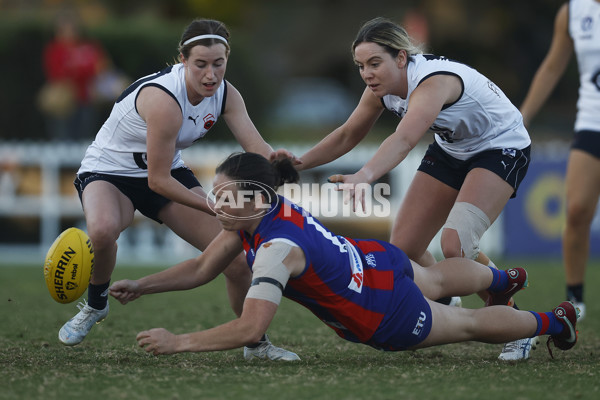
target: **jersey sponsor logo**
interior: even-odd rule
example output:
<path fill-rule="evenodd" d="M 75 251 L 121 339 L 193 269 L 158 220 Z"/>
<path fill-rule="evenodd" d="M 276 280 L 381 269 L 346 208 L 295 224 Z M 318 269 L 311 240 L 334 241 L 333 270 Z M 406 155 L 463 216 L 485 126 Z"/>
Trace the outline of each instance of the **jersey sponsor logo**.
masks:
<path fill-rule="evenodd" d="M 417 322 L 414 329 L 413 328 L 412 334 L 419 336 L 421 333 L 423 329 L 424 323 L 426 320 L 426 314 L 422 311 L 421 311 Z"/>
<path fill-rule="evenodd" d="M 349 256 L 350 263 L 352 275 L 348 288 L 358 293 L 362 293 L 363 281 L 364 277 L 362 260 L 361 260 L 358 252 L 354 246 L 348 241 L 344 237 L 344 240 Z"/>
<path fill-rule="evenodd" d="M 366 260 L 368 265 L 372 268 L 376 268 L 376 260 L 375 256 L 371 253 L 367 253 L 365 257 Z"/>
<path fill-rule="evenodd" d="M 191 116 L 188 116 L 188 120 L 190 120 L 194 122 L 194 125 L 198 125 L 197 124 L 196 120 L 200 117 L 199 116 L 198 114 L 195 118 Z"/>

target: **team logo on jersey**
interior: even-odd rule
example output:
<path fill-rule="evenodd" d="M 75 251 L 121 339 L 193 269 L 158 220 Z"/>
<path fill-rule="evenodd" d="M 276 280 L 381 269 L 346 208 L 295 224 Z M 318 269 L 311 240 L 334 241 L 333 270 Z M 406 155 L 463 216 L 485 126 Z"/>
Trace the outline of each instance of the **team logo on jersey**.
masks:
<path fill-rule="evenodd" d="M 204 124 L 204 128 L 205 130 L 209 130 L 214 124 L 216 122 L 216 118 L 211 114 L 209 113 L 203 118 Z"/>

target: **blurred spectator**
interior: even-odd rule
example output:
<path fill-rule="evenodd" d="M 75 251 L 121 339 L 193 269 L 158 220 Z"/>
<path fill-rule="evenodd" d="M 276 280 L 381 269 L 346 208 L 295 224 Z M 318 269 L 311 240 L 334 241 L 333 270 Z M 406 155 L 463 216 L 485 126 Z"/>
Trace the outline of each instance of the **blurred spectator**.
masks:
<path fill-rule="evenodd" d="M 94 136 L 96 129 L 94 110 L 92 102 L 92 88 L 98 75 L 107 66 L 107 60 L 103 49 L 99 44 L 82 38 L 77 20 L 70 15 L 63 15 L 58 18 L 53 39 L 45 46 L 43 56 L 43 64 L 46 81 L 39 94 L 39 106 L 46 118 L 48 133 L 50 138 L 60 140 L 87 139 Z"/>
<path fill-rule="evenodd" d="M 405 28 L 408 34 L 417 45 L 426 46 L 429 41 L 429 24 L 427 18 L 419 6 L 408 9 L 405 13 L 402 22 L 403 27 Z"/>

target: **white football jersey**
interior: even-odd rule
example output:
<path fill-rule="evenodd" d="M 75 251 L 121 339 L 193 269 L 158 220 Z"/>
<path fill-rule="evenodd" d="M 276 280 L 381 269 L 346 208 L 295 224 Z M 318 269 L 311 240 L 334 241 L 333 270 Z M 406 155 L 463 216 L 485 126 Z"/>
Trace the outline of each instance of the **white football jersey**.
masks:
<path fill-rule="evenodd" d="M 227 91 L 226 81 L 219 87 L 213 96 L 205 98 L 195 106 L 190 103 L 187 96 L 183 64 L 176 64 L 157 73 L 140 78 L 125 90 L 117 100 L 108 118 L 87 150 L 78 173 L 89 172 L 96 172 L 133 177 L 147 177 L 146 153 L 147 149 L 147 125 L 137 112 L 136 101 L 139 91 L 146 86 L 158 87 L 173 97 L 180 106 L 183 118 L 176 142 L 176 150 L 173 158 L 172 169 L 184 166 L 181 156 L 181 150 L 189 147 L 197 140 L 204 136 L 224 111 Z"/>
<path fill-rule="evenodd" d="M 430 128 L 435 135 L 435 141 L 450 155 L 461 160 L 465 160 L 482 151 L 502 148 L 522 149 L 530 145 L 531 141 L 519 111 L 493 82 L 468 65 L 439 56 L 419 54 L 412 56 L 407 68 L 407 76 L 408 90 L 406 99 L 392 95 L 385 95 L 382 100 L 385 107 L 393 112 L 401 118 L 406 114 L 411 93 L 426 79 L 436 74 L 445 74 L 457 76 L 461 80 L 463 90 L 458 100 L 451 104 L 445 105 Z"/>
<path fill-rule="evenodd" d="M 580 83 L 575 126 L 575 131 L 587 130 L 600 131 L 600 3 L 593 0 L 570 0 L 569 5 L 569 33 L 574 43 L 574 47 L 578 65 L 580 79 Z"/>

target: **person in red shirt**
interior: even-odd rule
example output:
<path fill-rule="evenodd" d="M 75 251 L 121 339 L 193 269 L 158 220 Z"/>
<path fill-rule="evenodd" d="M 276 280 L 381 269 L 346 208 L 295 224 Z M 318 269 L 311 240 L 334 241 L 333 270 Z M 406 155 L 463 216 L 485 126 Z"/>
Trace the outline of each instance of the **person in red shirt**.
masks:
<path fill-rule="evenodd" d="M 54 139 L 79 139 L 91 136 L 94 132 L 94 111 L 92 103 L 92 86 L 98 74 L 102 69 L 106 61 L 105 53 L 100 44 L 81 37 L 77 21 L 70 16 L 61 16 L 57 21 L 54 39 L 45 46 L 43 54 L 43 63 L 45 76 L 47 82 L 42 92 L 44 97 L 40 99 L 41 108 L 47 118 L 49 136 Z"/>

